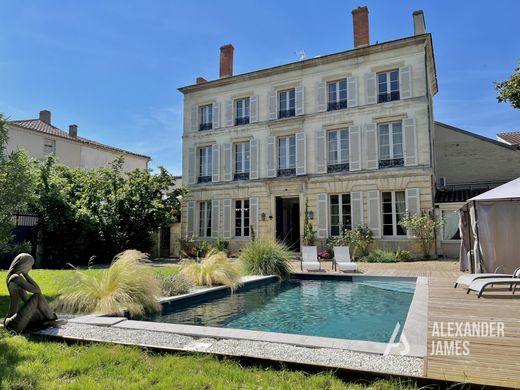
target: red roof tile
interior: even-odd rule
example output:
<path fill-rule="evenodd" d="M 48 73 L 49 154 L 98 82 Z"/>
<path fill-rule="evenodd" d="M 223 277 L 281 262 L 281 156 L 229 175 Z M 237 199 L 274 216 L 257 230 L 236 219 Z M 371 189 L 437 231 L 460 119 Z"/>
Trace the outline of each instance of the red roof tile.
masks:
<path fill-rule="evenodd" d="M 496 136 L 510 144 L 515 145 L 519 145 L 520 143 L 520 131 L 516 132 L 500 133 Z"/>
<path fill-rule="evenodd" d="M 118 148 L 107 145 L 81 137 L 73 137 L 69 135 L 69 133 L 47 123 L 39 119 L 32 119 L 30 120 L 24 120 L 10 121 L 9 123 L 22 128 L 39 132 L 55 136 L 90 145 L 95 146 L 109 150 L 122 153 L 136 156 L 149 159 L 151 158 L 148 156 L 128 151 Z"/>

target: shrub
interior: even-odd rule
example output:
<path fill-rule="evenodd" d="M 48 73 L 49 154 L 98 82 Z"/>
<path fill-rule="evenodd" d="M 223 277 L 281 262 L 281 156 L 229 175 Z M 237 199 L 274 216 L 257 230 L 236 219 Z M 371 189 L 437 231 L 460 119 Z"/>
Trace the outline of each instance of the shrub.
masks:
<path fill-rule="evenodd" d="M 411 255 L 410 251 L 401 249 L 400 248 L 395 252 L 395 256 L 397 260 L 402 262 L 406 262 L 411 260 Z"/>
<path fill-rule="evenodd" d="M 191 282 L 184 274 L 164 275 L 159 274 L 155 276 L 158 282 L 163 296 L 167 297 L 179 295 L 188 293 L 192 286 Z"/>
<path fill-rule="evenodd" d="M 442 225 L 443 221 L 441 220 L 436 220 L 432 212 L 423 211 L 412 215 L 408 214 L 399 222 L 402 227 L 412 232 L 416 241 L 418 241 L 423 251 L 424 258 L 429 258 L 431 255 L 431 251 L 435 242 L 435 235 L 438 228 Z"/>
<path fill-rule="evenodd" d="M 345 230 L 343 234 L 343 241 L 346 245 L 351 247 L 352 253 L 355 256 L 366 256 L 368 253 L 368 249 L 373 241 L 373 232 L 365 225 L 358 225 L 352 230 Z"/>
<path fill-rule="evenodd" d="M 249 243 L 240 253 L 240 261 L 245 274 L 254 275 L 276 275 L 284 279 L 290 276 L 290 262 L 293 255 L 285 245 L 271 239 L 258 239 Z"/>
<path fill-rule="evenodd" d="M 229 243 L 229 241 L 224 240 L 224 239 L 220 237 L 214 242 L 213 247 L 214 249 L 219 252 L 223 252 L 228 253 Z"/>
<path fill-rule="evenodd" d="M 196 245 L 195 240 L 193 236 L 191 237 L 186 236 L 184 239 L 180 238 L 180 246 L 181 254 L 185 257 L 189 257 L 191 258 L 196 257 Z"/>
<path fill-rule="evenodd" d="M 218 252 L 212 249 L 200 263 L 192 262 L 185 264 L 180 273 L 188 278 L 195 284 L 200 286 L 205 285 L 211 287 L 214 285 L 225 285 L 231 288 L 233 292 L 239 284 L 240 274 L 233 264 L 229 260 L 224 252 Z"/>
<path fill-rule="evenodd" d="M 315 242 L 316 234 L 316 233 L 313 229 L 312 223 L 310 222 L 309 218 L 308 205 L 308 201 L 306 201 L 305 208 L 304 226 L 303 241 L 303 245 L 306 246 L 313 246 Z"/>
<path fill-rule="evenodd" d="M 148 255 L 135 250 L 128 250 L 116 255 L 110 267 L 99 274 L 87 274 L 76 270 L 65 284 L 61 294 L 54 302 L 54 306 L 57 311 L 67 313 L 95 313 L 111 315 L 122 315 L 139 316 L 149 312 L 160 311 L 160 305 L 155 297 L 160 295 L 159 285 L 151 273 L 146 271 L 145 264 Z"/>
<path fill-rule="evenodd" d="M 211 245 L 209 242 L 205 241 L 200 241 L 195 247 L 195 257 L 200 258 L 205 257 L 211 250 Z"/>
<path fill-rule="evenodd" d="M 394 252 L 379 249 L 375 249 L 367 255 L 362 258 L 362 261 L 372 263 L 393 263 L 398 261 Z"/>

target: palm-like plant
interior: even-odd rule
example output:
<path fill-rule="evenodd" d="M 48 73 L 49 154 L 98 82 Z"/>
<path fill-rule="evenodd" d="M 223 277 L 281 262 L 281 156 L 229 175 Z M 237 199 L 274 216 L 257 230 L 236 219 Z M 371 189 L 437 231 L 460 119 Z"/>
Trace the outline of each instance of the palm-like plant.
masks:
<path fill-rule="evenodd" d="M 214 285 L 227 285 L 233 291 L 238 287 L 239 283 L 240 274 L 236 267 L 230 262 L 225 253 L 212 250 L 207 255 L 200 263 L 191 261 L 186 263 L 182 269 L 181 273 L 191 279 L 193 283 L 200 286 L 205 285 L 211 287 Z"/>
<path fill-rule="evenodd" d="M 77 270 L 73 274 L 62 289 L 61 294 L 54 302 L 54 306 L 57 311 L 67 313 L 93 313 L 115 315 L 141 316 L 147 312 L 159 311 L 161 306 L 156 298 L 161 295 L 160 287 L 153 276 L 145 267 L 147 255 L 136 250 L 128 250 L 116 255 L 110 267 L 99 274 L 90 274 Z"/>

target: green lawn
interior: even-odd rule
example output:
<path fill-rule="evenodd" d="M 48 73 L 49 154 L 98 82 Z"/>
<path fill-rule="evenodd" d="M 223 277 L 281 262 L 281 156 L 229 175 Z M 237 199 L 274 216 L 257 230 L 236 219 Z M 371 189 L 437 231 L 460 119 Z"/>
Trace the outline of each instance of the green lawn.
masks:
<path fill-rule="evenodd" d="M 330 372 L 310 376 L 302 371 L 266 369 L 251 367 L 245 368 L 233 360 L 220 361 L 213 355 L 194 355 L 160 354 L 134 347 L 106 344 L 69 345 L 63 343 L 42 341 L 22 336 L 11 336 L 0 328 L 0 389 L 117 389 L 121 388 L 136 389 L 156 388 L 161 389 L 343 389 L 405 389 L 418 387 L 397 381 L 380 380 L 370 383 L 344 382 Z M 52 300 L 58 293 L 59 286 L 71 271 L 35 270 L 30 273 L 38 283 L 47 297 Z M 8 298 L 5 283 L 6 272 L 0 272 L 0 318 L 7 312 Z M 171 268 L 153 268 L 149 272 L 174 273 L 179 269 Z M 101 270 L 90 270 L 84 272 L 101 272 Z"/>

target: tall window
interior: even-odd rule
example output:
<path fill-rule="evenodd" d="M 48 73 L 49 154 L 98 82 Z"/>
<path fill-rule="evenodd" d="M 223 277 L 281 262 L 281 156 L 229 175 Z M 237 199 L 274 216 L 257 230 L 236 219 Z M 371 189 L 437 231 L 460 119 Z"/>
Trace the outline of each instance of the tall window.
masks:
<path fill-rule="evenodd" d="M 279 113 L 278 118 L 282 118 L 291 117 L 295 116 L 295 89 L 288 90 L 282 91 L 278 93 L 279 99 Z"/>
<path fill-rule="evenodd" d="M 57 153 L 56 152 L 56 140 L 46 139 L 44 141 L 44 156 Z"/>
<path fill-rule="evenodd" d="M 379 168 L 402 166 L 404 165 L 403 150 L 403 145 L 402 122 L 394 122 L 396 123 L 379 124 L 378 127 L 379 149 Z"/>
<path fill-rule="evenodd" d="M 204 201 L 199 203 L 199 237 L 211 237 L 211 217 L 212 219 L 211 210 L 211 201 Z"/>
<path fill-rule="evenodd" d="M 235 169 L 234 180 L 249 180 L 250 164 L 250 142 L 244 142 L 235 144 Z"/>
<path fill-rule="evenodd" d="M 212 147 L 210 146 L 199 148 L 199 173 L 198 182 L 200 183 L 207 182 L 211 182 L 212 170 Z"/>
<path fill-rule="evenodd" d="M 295 135 L 278 138 L 278 176 L 288 176 L 295 175 L 296 171 L 296 144 Z"/>
<path fill-rule="evenodd" d="M 340 195 L 330 195 L 330 222 L 331 220 L 330 232 L 332 236 L 340 236 L 345 229 L 352 229 L 351 210 L 351 203 L 350 194 L 344 194 Z"/>
<path fill-rule="evenodd" d="M 383 72 L 377 73 L 378 91 L 378 103 L 392 101 L 400 99 L 399 86 L 399 70 L 392 70 L 394 71 Z"/>
<path fill-rule="evenodd" d="M 405 191 L 396 191 L 394 192 L 382 192 L 383 229 L 383 235 L 388 236 L 401 236 L 406 235 L 406 231 L 398 224 L 405 215 L 406 212 Z"/>
<path fill-rule="evenodd" d="M 327 85 L 328 89 L 328 111 L 336 110 L 348 107 L 347 106 L 347 83 L 346 79 L 333 82 L 329 82 Z"/>
<path fill-rule="evenodd" d="M 249 200 L 236 200 L 235 205 L 235 237 L 249 237 Z"/>
<path fill-rule="evenodd" d="M 348 129 L 343 130 L 330 131 L 327 133 L 328 153 L 328 172 L 349 171 L 349 138 Z"/>
<path fill-rule="evenodd" d="M 200 107 L 199 110 L 199 131 L 209 130 L 212 129 L 212 123 L 213 109 L 212 111 L 213 106 L 211 104 L 209 105 L 205 105 Z"/>
<path fill-rule="evenodd" d="M 239 125 L 248 124 L 250 123 L 250 101 L 249 97 L 245 98 L 236 100 L 236 111 L 235 125 Z"/>

